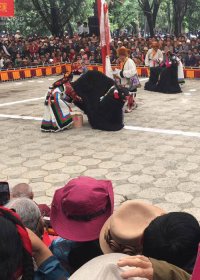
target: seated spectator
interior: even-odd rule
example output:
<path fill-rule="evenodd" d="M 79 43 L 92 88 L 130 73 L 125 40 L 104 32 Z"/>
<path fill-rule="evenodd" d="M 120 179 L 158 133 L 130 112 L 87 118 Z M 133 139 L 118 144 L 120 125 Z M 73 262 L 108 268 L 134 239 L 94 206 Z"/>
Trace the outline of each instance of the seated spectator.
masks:
<path fill-rule="evenodd" d="M 21 183 L 16 185 L 12 188 L 11 189 L 10 193 L 11 195 L 11 199 L 14 198 L 24 198 L 22 197 L 28 198 L 32 200 L 33 200 L 34 196 L 31 186 L 25 183 Z M 44 216 L 49 217 L 50 215 L 50 208 L 45 204 L 39 204 L 38 206 L 41 212 L 41 214 L 44 218 Z"/>
<path fill-rule="evenodd" d="M 2 42 L 9 54 L 8 55 L 0 48 L 0 69 L 8 69 L 22 67 L 27 67 L 41 65 L 45 65 L 63 62 L 66 63 L 73 63 L 76 57 L 80 54 L 80 50 L 82 49 L 87 57 L 81 57 L 85 64 L 91 63 L 92 64 L 102 64 L 101 51 L 99 44 L 100 38 L 94 35 L 93 34 L 90 38 L 87 33 L 88 26 L 86 22 L 83 26 L 80 22 L 81 29 L 85 28 L 86 31 L 83 37 L 83 30 L 81 31 L 82 37 L 75 33 L 73 38 L 69 38 L 66 34 L 61 38 L 52 36 L 48 37 L 38 37 L 36 36 L 24 38 L 26 37 L 15 38 L 15 36 L 10 36 L 4 33 L 4 37 L 0 39 L 0 46 Z M 185 36 L 180 36 L 178 40 L 174 37 L 167 35 L 164 39 L 159 37 L 149 38 L 145 39 L 131 36 L 128 36 L 126 32 L 121 35 L 113 39 L 110 46 L 112 51 L 110 58 L 113 64 L 117 63 L 116 50 L 124 45 L 131 50 L 131 58 L 134 59 L 136 64 L 140 65 L 140 64 L 144 65 L 144 61 L 146 54 L 144 50 L 145 47 L 150 48 L 153 42 L 158 40 L 160 48 L 163 51 L 166 45 L 171 51 L 174 51 L 177 55 L 181 55 L 183 63 L 187 56 L 187 61 L 189 48 L 193 51 L 193 56 L 197 60 L 192 62 L 185 61 L 188 67 L 199 67 L 199 47 L 200 39 L 192 39 L 191 41 Z"/>
<path fill-rule="evenodd" d="M 53 228 L 61 238 L 54 241 L 50 247 L 54 255 L 58 257 L 58 258 L 67 269 L 69 271 L 73 272 L 89 260 L 97 256 L 102 254 L 100 249 L 98 240 L 100 231 L 104 223 L 113 212 L 114 203 L 113 190 L 111 181 L 102 180 L 98 180 L 88 177 L 79 177 L 68 182 L 67 185 L 60 189 L 56 190 L 52 203 L 51 216 L 51 223 Z"/>
<path fill-rule="evenodd" d="M 74 49 L 71 48 L 70 51 L 69 58 L 70 62 L 73 62 L 75 58 L 76 54 Z"/>
<path fill-rule="evenodd" d="M 37 204 L 28 198 L 17 198 L 12 200 L 5 206 L 10 209 L 14 209 L 16 212 L 20 217 L 24 226 L 31 230 L 32 231 L 40 238 L 42 238 L 44 231 L 44 222 L 39 207 L 36 205 Z"/>
<path fill-rule="evenodd" d="M 17 67 L 21 67 L 22 63 L 22 60 L 20 55 L 19 52 L 16 56 L 15 63 L 14 61 L 14 65 L 17 69 Z"/>
<path fill-rule="evenodd" d="M 66 279 L 67 273 L 61 266 L 57 259 L 53 256 L 51 252 L 35 234 L 29 230 L 27 231 L 21 221 L 18 215 L 14 212 L 10 210 L 3 207 L 0 207 L 0 256 L 1 260 L 0 267 L 0 272 L 1 280 L 22 279 L 30 280 L 35 279 L 35 280 L 44 279 L 49 280 L 53 279 L 58 280 Z M 34 259 L 38 268 L 39 269 L 34 273 L 34 267 L 32 255 Z"/>
<path fill-rule="evenodd" d="M 65 51 L 62 55 L 61 62 L 64 63 L 70 63 L 69 57 L 68 56 L 66 52 Z"/>
<path fill-rule="evenodd" d="M 89 63 L 91 64 L 95 64 L 96 63 L 95 58 L 94 52 L 91 52 L 91 56 L 89 58 Z"/>
<path fill-rule="evenodd" d="M 101 230 L 99 239 L 101 248 L 104 254 L 115 252 L 131 255 L 141 254 L 143 247 L 143 237 L 144 231 L 149 224 L 153 220 L 157 217 L 166 213 L 161 209 L 155 206 L 141 202 L 132 200 L 125 202 L 112 214 L 110 218 L 106 221 Z"/>
<path fill-rule="evenodd" d="M 88 62 L 88 56 L 84 50 L 85 49 L 81 49 L 80 52 L 80 56 L 82 61 L 86 63 Z"/>
<path fill-rule="evenodd" d="M 155 218 L 145 230 L 144 232 L 143 245 L 143 253 L 145 256 L 155 258 L 159 260 L 163 260 L 173 264 L 191 273 L 193 269 L 198 249 L 198 245 L 200 241 L 200 227 L 198 221 L 191 215 L 187 213 L 177 212 L 171 212 L 173 213 L 166 214 L 159 217 Z"/>
<path fill-rule="evenodd" d="M 4 68 L 4 65 L 5 61 L 3 56 L 4 55 L 0 56 L 0 70 Z"/>
<path fill-rule="evenodd" d="M 196 64 L 196 59 L 191 49 L 190 51 L 189 49 L 188 53 L 185 58 L 185 66 L 190 67 L 194 67 Z"/>
<path fill-rule="evenodd" d="M 11 198 L 16 198 L 25 197 L 31 199 L 33 199 L 34 196 L 33 193 L 31 186 L 25 183 L 20 183 L 16 185 L 12 188 L 11 189 L 10 194 L 11 192 Z"/>

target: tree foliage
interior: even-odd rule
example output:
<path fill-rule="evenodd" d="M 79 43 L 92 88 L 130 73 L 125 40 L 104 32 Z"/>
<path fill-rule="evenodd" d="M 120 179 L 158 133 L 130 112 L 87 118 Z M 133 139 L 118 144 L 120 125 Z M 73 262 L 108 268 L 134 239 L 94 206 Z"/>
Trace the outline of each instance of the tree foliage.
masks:
<path fill-rule="evenodd" d="M 139 5 L 147 19 L 147 20 L 149 27 L 150 35 L 153 36 L 154 36 L 154 30 L 156 26 L 156 22 L 157 16 L 161 2 L 163 1 L 161 0 L 138 0 Z"/>
<path fill-rule="evenodd" d="M 84 0 L 32 0 L 32 2 L 36 10 L 41 17 L 46 27 L 50 30 L 53 35 L 58 36 L 62 36 L 64 32 L 64 29 L 67 23 L 69 23 L 72 18 L 78 14 L 81 9 L 84 9 Z"/>
<path fill-rule="evenodd" d="M 190 0 L 187 11 L 184 21 L 184 26 L 190 31 L 195 31 L 199 29 L 200 29 L 200 0 Z"/>
<path fill-rule="evenodd" d="M 16 0 L 15 3 L 15 17 L 11 18 L 7 20 L 5 28 L 9 31 L 16 32 L 16 30 L 20 30 L 25 35 L 38 34 L 43 35 L 48 34 L 48 29 L 42 24 L 42 20 L 34 9 L 33 4 L 29 1 L 20 0 Z"/>
<path fill-rule="evenodd" d="M 174 15 L 174 32 L 177 37 L 182 31 L 182 24 L 188 8 L 189 2 L 191 0 L 172 0 L 174 12 L 173 17 Z"/>
<path fill-rule="evenodd" d="M 127 0 L 122 3 L 118 1 L 116 1 L 111 4 L 110 3 L 109 10 L 110 18 L 112 29 L 120 29 L 125 27 L 128 28 L 128 27 L 133 28 L 133 27 L 138 25 L 138 5 L 137 1 L 136 1 Z"/>
<path fill-rule="evenodd" d="M 184 26 L 185 30 L 195 31 L 200 29 L 200 0 L 108 0 L 110 13 L 110 18 L 112 30 L 116 29 L 127 28 L 137 33 L 139 28 L 144 29 L 145 21 L 144 19 L 146 18 L 151 36 L 154 35 L 155 30 L 162 30 L 169 33 L 174 33 L 177 35 L 181 33 Z M 14 32 L 18 29 L 25 35 L 33 34 L 62 36 L 65 30 L 74 30 L 77 21 L 87 21 L 88 17 L 93 15 L 93 5 L 96 0 L 33 0 L 29 1 L 19 0 L 15 0 L 16 17 L 8 20 L 6 26 L 9 31 Z"/>

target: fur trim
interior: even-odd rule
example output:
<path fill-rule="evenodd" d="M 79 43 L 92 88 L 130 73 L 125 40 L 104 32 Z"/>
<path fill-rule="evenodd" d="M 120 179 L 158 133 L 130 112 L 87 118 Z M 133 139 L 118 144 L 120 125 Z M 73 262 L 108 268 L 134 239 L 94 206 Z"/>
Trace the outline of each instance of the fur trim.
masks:
<path fill-rule="evenodd" d="M 120 55 L 127 56 L 128 58 L 129 50 L 127 48 L 123 47 L 119 48 L 117 51 L 117 55 L 120 56 Z"/>

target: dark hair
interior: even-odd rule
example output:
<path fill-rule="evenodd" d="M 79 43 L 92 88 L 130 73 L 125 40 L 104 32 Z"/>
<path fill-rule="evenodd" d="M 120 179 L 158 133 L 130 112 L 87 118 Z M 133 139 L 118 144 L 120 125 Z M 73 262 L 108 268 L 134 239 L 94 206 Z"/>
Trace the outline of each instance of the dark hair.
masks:
<path fill-rule="evenodd" d="M 20 220 L 19 220 L 13 215 L 5 209 L 0 208 L 0 254 L 0 279 L 2 280 L 15 279 L 15 275 L 17 271 L 22 270 L 23 275 L 22 280 L 33 280 L 34 273 L 32 257 L 28 251 L 23 247 L 23 244 L 19 234 L 18 233 L 16 225 L 18 225 L 24 228 Z"/>
<path fill-rule="evenodd" d="M 172 212 L 155 218 L 145 230 L 144 233 L 143 254 L 148 257 L 152 257 L 157 259 L 166 261 L 175 265 L 189 272 L 193 270 L 194 263 L 197 255 L 198 249 L 198 245 L 200 241 L 200 227 L 198 221 L 191 215 L 187 213 L 177 212 Z"/>
<path fill-rule="evenodd" d="M 72 249 L 69 254 L 69 263 L 71 270 L 72 268 L 72 273 L 79 269 L 82 266 L 87 262 L 94 258 L 103 254 L 100 248 L 99 241 L 97 240 L 93 240 L 95 241 L 92 241 L 80 243 L 80 245 Z"/>

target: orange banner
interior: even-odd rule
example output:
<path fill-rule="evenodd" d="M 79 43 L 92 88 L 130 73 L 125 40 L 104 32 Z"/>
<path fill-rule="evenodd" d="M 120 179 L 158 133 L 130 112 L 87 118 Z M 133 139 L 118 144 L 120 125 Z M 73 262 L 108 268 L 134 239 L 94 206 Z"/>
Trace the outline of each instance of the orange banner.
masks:
<path fill-rule="evenodd" d="M 0 0 L 0 17 L 14 17 L 14 0 Z"/>

